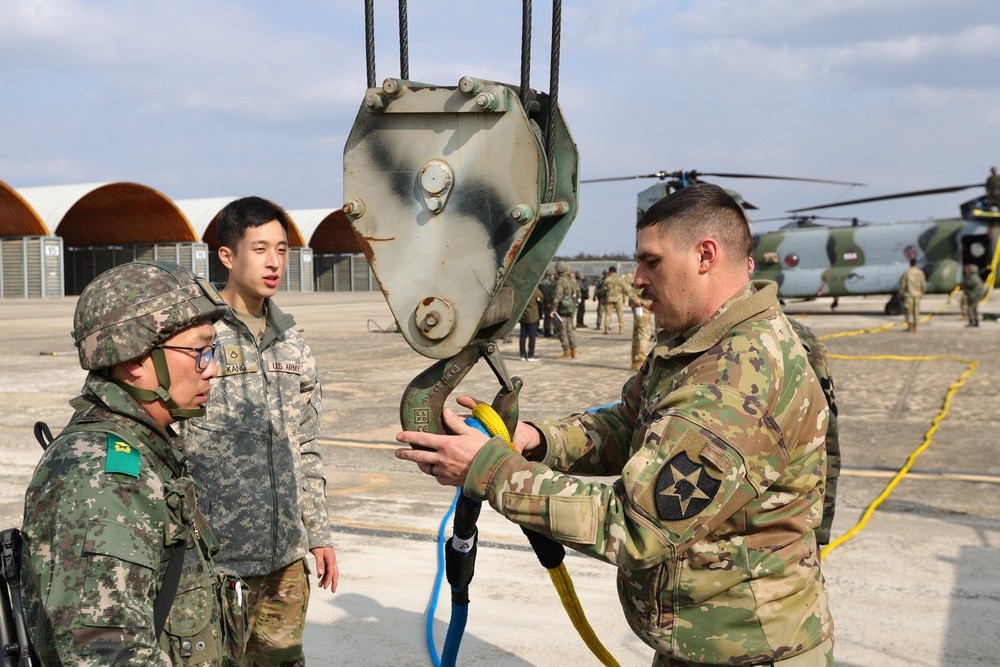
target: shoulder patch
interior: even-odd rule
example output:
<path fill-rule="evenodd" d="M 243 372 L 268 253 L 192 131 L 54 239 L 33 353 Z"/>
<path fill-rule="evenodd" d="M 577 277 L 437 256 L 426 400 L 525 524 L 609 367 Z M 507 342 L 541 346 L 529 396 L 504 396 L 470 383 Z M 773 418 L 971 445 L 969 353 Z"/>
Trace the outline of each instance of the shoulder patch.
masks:
<path fill-rule="evenodd" d="M 140 470 L 141 456 L 139 451 L 113 434 L 107 433 L 107 452 L 105 472 L 125 474 L 137 478 Z"/>
<path fill-rule="evenodd" d="M 721 485 L 720 481 L 710 476 L 702 464 L 691 460 L 685 450 L 673 456 L 663 467 L 656 480 L 656 493 L 655 500 L 657 512 L 660 519 L 668 521 L 676 521 L 686 519 L 696 515 L 706 508 L 711 502 Z"/>

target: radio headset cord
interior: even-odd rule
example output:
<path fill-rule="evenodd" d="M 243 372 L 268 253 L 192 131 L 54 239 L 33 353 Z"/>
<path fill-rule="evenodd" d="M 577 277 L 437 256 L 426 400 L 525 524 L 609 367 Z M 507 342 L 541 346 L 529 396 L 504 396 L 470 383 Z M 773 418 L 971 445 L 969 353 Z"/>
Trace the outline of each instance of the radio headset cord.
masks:
<path fill-rule="evenodd" d="M 460 487 L 450 508 L 443 519 L 439 533 L 438 556 L 438 571 L 427 617 L 427 645 L 435 667 L 454 667 L 467 620 L 469 600 L 468 587 L 473 577 L 478 534 L 476 526 L 481 508 L 481 502 L 468 498 Z M 595 657 L 608 667 L 619 667 L 618 663 L 601 643 L 586 618 L 564 563 L 565 547 L 540 533 L 521 527 L 540 562 L 546 568 L 573 625 Z M 441 563 L 444 559 L 448 581 L 452 589 L 452 611 L 451 620 L 440 659 L 437 655 L 433 639 L 433 620 L 442 578 Z M 500 436 L 511 450 L 515 451 L 509 433 L 500 415 L 488 404 L 479 403 L 465 423 L 491 436 Z M 444 544 L 444 527 L 454 511 L 453 538 Z"/>

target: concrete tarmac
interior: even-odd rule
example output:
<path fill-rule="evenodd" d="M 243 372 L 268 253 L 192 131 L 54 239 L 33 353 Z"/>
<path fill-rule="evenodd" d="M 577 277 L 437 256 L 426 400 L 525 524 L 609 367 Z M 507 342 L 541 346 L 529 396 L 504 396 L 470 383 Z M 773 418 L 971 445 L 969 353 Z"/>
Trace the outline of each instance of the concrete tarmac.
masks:
<path fill-rule="evenodd" d="M 844 667 L 995 666 L 1000 612 L 1000 458 L 996 454 L 1000 415 L 991 406 L 1000 365 L 1000 325 L 990 320 L 970 330 L 941 295 L 923 301 L 924 312 L 944 310 L 912 335 L 895 326 L 884 332 L 827 338 L 829 352 L 853 358 L 832 359 L 840 412 L 844 470 L 840 481 L 834 538 L 849 532 L 934 427 L 930 443 L 860 531 L 830 551 L 823 563 L 834 615 L 837 664 Z M 436 536 L 455 493 L 393 457 L 400 395 L 410 380 L 434 361 L 417 355 L 391 327 L 393 318 L 379 293 L 278 294 L 277 303 L 296 318 L 318 360 L 324 386 L 322 440 L 341 579 L 337 593 L 313 590 L 305 647 L 310 665 L 430 665 L 424 624 L 437 572 Z M 516 527 L 486 508 L 479 523 L 482 537 L 467 627 L 457 664 L 526 666 L 599 665 L 575 632 L 548 577 Z M 84 381 L 70 335 L 75 298 L 53 300 L 0 300 L 0 447 L 6 464 L 0 467 L 0 520 L 3 526 L 21 525 L 23 492 L 41 452 L 31 431 L 36 420 L 46 421 L 57 433 L 71 415 L 68 403 Z M 519 361 L 516 336 L 501 348 L 510 373 L 523 377 L 522 417 L 553 417 L 615 401 L 629 374 L 630 320 L 623 335 L 595 332 L 592 301 L 585 318 L 591 328 L 578 330 L 579 359 L 555 361 L 561 350 L 556 339 L 538 338 L 538 364 Z M 619 608 L 612 566 L 570 553 L 566 562 L 590 624 L 621 667 L 649 665 L 653 652 L 631 633 Z M 829 299 L 788 303 L 786 310 L 821 335 L 878 328 L 902 320 L 883 314 L 884 297 L 850 297 L 832 314 Z M 471 371 L 458 391 L 489 401 L 499 387 L 486 363 Z M 438 652 L 448 626 L 450 601 L 445 584 L 432 624 Z M 935 425 L 948 390 L 971 365 L 977 364 L 951 398 L 947 413 Z"/>

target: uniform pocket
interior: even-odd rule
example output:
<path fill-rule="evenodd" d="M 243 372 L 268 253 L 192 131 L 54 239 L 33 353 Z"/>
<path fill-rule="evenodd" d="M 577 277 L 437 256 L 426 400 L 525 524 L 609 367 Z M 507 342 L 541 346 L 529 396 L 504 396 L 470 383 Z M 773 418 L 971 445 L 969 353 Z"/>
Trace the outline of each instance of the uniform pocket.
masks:
<path fill-rule="evenodd" d="M 132 628 L 147 628 L 147 610 L 142 592 L 152 590 L 154 578 L 152 551 L 140 535 L 127 525 L 104 519 L 94 519 L 88 527 L 81 554 L 86 562 L 86 575 L 84 580 L 93 584 L 81 587 L 81 620 L 84 625 L 99 627 Z"/>

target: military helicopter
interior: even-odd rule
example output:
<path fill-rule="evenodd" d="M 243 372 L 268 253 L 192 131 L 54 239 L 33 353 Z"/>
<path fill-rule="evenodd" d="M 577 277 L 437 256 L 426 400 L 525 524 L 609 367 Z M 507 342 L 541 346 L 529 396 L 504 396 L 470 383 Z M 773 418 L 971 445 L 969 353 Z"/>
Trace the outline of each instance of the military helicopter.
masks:
<path fill-rule="evenodd" d="M 864 198 L 790 210 L 792 222 L 775 231 L 754 235 L 754 276 L 777 281 L 781 298 L 800 298 L 833 297 L 832 309 L 836 309 L 839 296 L 890 294 L 885 313 L 897 315 L 903 311 L 897 295 L 900 277 L 913 258 L 927 275 L 927 293 L 949 293 L 959 284 L 963 265 L 975 264 L 991 286 L 997 248 L 997 227 L 1000 223 L 1000 212 L 990 210 L 982 196 L 963 202 L 960 217 L 876 224 L 863 223 L 851 217 L 851 225 L 829 226 L 814 221 L 821 216 L 801 215 L 808 211 L 893 199 L 956 192 L 971 188 L 983 188 L 982 183 L 929 189 Z"/>

